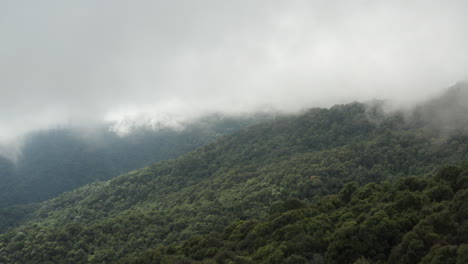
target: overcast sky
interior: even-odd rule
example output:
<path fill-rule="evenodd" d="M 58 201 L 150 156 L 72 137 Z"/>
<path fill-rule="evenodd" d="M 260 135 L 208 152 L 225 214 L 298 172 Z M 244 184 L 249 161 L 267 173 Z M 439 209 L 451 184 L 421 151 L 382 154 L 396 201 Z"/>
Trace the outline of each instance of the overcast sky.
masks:
<path fill-rule="evenodd" d="M 272 108 L 289 111 L 315 106 L 324 106 L 356 100 L 389 99 L 406 103 L 434 94 L 466 77 L 468 67 L 468 1 L 428 0 L 381 1 L 377 0 L 318 1 L 189 0 L 185 1 L 55 0 L 0 0 L 0 142 L 31 130 L 61 124 L 78 124 L 108 120 L 119 121 L 129 117 L 137 120 L 187 118 L 211 111 L 238 113 Z"/>

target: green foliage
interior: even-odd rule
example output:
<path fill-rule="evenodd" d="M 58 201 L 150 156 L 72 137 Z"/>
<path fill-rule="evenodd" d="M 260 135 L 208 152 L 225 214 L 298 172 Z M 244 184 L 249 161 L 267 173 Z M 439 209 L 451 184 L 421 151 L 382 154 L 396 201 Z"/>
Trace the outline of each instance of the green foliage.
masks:
<path fill-rule="evenodd" d="M 234 221 L 222 234 L 195 236 L 167 255 L 174 256 L 183 256 L 205 263 L 216 261 L 213 256 L 220 252 L 228 252 L 229 259 L 243 258 L 259 263 L 466 263 L 468 255 L 466 237 L 456 228 L 467 222 L 465 218 L 460 218 L 458 207 L 461 195 L 464 204 L 468 204 L 468 197 L 464 197 L 465 189 L 459 191 L 453 196 L 441 202 L 431 200 L 423 193 L 437 186 L 450 187 L 452 178 L 459 178 L 467 170 L 459 167 L 455 170 L 445 166 L 436 176 L 419 176 L 415 179 L 403 178 L 391 185 L 371 183 L 360 188 L 354 183 L 345 185 L 338 194 L 327 197 L 327 199 L 341 201 L 337 207 L 330 207 L 321 201 L 309 204 L 302 203 L 300 207 L 282 211 L 272 210 L 269 216 L 261 221 Z M 422 202 L 416 211 L 412 203 L 400 204 L 400 198 L 420 196 Z M 434 181 L 448 169 L 459 172 L 442 181 Z M 373 203 L 368 207 L 361 204 Z M 416 180 L 418 188 L 413 188 Z M 401 188 L 408 185 L 409 189 Z"/>
<path fill-rule="evenodd" d="M 464 242 L 463 236 L 468 229 L 464 221 L 468 218 L 466 180 L 467 168 L 459 168 L 458 174 L 450 170 L 431 177 L 419 176 L 433 172 L 438 165 L 458 163 L 467 158 L 468 142 L 466 135 L 458 134 L 443 140 L 423 132 L 423 128 L 407 127 L 399 117 L 390 117 L 377 123 L 369 121 L 366 106 L 356 103 L 324 109 L 314 109 L 296 116 L 285 116 L 244 129 L 175 159 L 160 162 L 104 182 L 96 182 L 44 202 L 26 212 L 20 226 L 0 235 L 0 263 L 28 263 L 78 263 L 83 260 L 89 263 L 308 263 L 355 263 L 396 261 L 400 259 L 419 262 L 429 254 L 456 254 L 457 262 Z M 439 245 L 458 248 L 431 252 L 431 247 Z"/>

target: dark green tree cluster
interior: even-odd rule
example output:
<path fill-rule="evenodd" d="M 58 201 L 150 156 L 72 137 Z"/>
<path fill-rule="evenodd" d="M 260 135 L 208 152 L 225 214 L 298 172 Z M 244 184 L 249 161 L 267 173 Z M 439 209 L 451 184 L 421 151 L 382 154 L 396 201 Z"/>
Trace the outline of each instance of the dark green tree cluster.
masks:
<path fill-rule="evenodd" d="M 7 232 L 0 236 L 0 263 L 110 263 L 141 256 L 146 250 L 155 248 L 160 244 L 159 252 L 174 252 L 163 256 L 175 262 L 186 259 L 208 259 L 226 238 L 204 240 L 204 235 L 216 232 L 220 234 L 236 221 L 248 221 L 253 226 L 256 222 L 263 223 L 273 214 L 280 214 L 270 233 L 305 214 L 311 218 L 319 217 L 311 213 L 310 203 L 320 202 L 319 210 L 333 212 L 341 206 L 343 212 L 337 211 L 334 218 L 343 218 L 343 226 L 336 219 L 316 218 L 317 225 L 327 225 L 344 232 L 332 234 L 338 237 L 353 233 L 361 223 L 354 218 L 365 211 L 344 212 L 347 205 L 355 200 L 354 193 L 359 186 L 384 180 L 393 181 L 413 175 L 421 175 L 432 172 L 440 165 L 457 163 L 468 158 L 468 142 L 466 134 L 462 133 L 441 137 L 426 133 L 423 127 L 407 126 L 400 114 L 381 118 L 379 122 L 371 121 L 368 107 L 362 104 L 355 103 L 324 109 L 314 109 L 298 115 L 281 117 L 247 128 L 228 136 L 222 137 L 207 145 L 176 159 L 160 162 L 104 182 L 96 182 L 44 202 L 24 211 L 20 225 L 13 229 L 5 220 Z M 322 238 L 331 238 L 325 229 L 309 243 L 318 248 L 312 256 L 303 256 L 298 253 L 288 254 L 283 244 L 261 244 L 264 249 L 254 247 L 256 256 L 252 261 L 263 260 L 263 255 L 291 258 L 287 261 L 299 263 L 300 258 L 327 261 L 327 252 L 346 250 L 346 246 L 341 244 L 323 244 Z M 235 261 L 248 261 L 253 255 L 240 253 L 227 247 L 226 251 L 216 251 L 220 259 L 235 255 Z M 196 237 L 202 240 L 193 242 L 185 254 L 179 254 L 177 246 Z M 380 260 L 379 256 L 388 252 L 376 251 L 375 256 L 370 253 L 362 253 L 364 258 Z M 412 203 L 415 194 L 410 192 L 401 203 Z M 321 199 L 325 195 L 340 192 L 338 198 Z M 365 224 L 371 229 L 371 223 L 384 214 L 380 213 Z M 442 189 L 433 191 L 442 198 L 448 194 Z M 406 228 L 417 223 L 403 223 Z M 344 185 L 353 180 L 357 185 Z M 196 250 L 198 243 L 204 252 Z M 366 206 L 358 204 L 356 210 Z M 385 234 L 392 232 L 379 229 Z M 363 245 L 362 252 L 369 250 Z"/>
<path fill-rule="evenodd" d="M 325 197 L 317 202 L 311 204 L 295 199 L 274 203 L 271 207 L 269 217 L 264 220 L 251 219 L 234 221 L 222 232 L 192 237 L 176 247 L 160 246 L 137 257 L 123 259 L 120 263 L 289 263 L 399 263 L 452 263 L 462 264 L 468 262 L 468 164 L 463 167 L 448 166 L 442 169 L 434 176 L 429 177 L 419 176 L 406 177 L 391 184 L 387 182 L 381 184 L 371 183 L 359 188 L 355 182 L 346 184 L 337 194 Z"/>

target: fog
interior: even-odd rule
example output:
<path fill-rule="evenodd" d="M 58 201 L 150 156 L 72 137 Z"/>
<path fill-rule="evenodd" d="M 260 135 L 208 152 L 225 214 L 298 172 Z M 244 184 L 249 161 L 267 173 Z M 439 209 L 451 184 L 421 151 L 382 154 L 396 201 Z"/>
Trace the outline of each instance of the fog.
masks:
<path fill-rule="evenodd" d="M 428 98 L 467 76 L 468 56 L 467 1 L 280 1 L 211 1 L 122 1 L 118 0 L 34 1 L 0 1 L 0 141 L 6 149 L 18 149 L 11 141 L 30 131 L 61 125 L 90 125 L 101 121 L 114 122 L 117 129 L 126 129 L 126 124 L 139 125 L 149 122 L 174 124 L 212 112 L 239 114 L 271 109 L 291 112 L 314 106 L 326 106 L 358 100 L 389 99 L 397 105 L 406 105 Z"/>

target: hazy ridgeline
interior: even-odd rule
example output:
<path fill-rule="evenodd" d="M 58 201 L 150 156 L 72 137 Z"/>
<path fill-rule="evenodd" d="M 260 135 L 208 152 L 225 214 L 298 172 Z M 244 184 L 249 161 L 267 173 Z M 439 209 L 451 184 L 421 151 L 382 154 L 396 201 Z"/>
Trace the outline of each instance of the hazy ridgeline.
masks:
<path fill-rule="evenodd" d="M 467 172 L 467 166 L 440 168 L 448 164 L 460 164 L 468 159 L 468 134 L 464 128 L 436 129 L 435 122 L 422 112 L 452 107 L 465 90 L 452 88 L 445 94 L 420 106 L 416 111 L 385 111 L 385 104 L 368 104 L 354 103 L 334 106 L 328 109 L 314 108 L 297 114 L 279 116 L 239 130 L 174 159 L 163 161 L 103 182 L 95 182 L 35 205 L 2 209 L 2 228 L 5 232 L 0 237 L 0 261 L 8 262 L 133 263 L 221 263 L 231 261 L 235 263 L 322 263 L 399 263 L 429 263 L 433 259 L 447 259 L 452 263 L 463 263 L 468 257 L 466 234 Z M 453 109 L 466 108 L 462 103 Z"/>
<path fill-rule="evenodd" d="M 222 1 L 204 0 L 147 1 L 110 0 L 96 1 L 17 0 L 0 2 L 0 264 L 51 264 L 55 263 L 100 264 L 178 264 L 387 264 L 468 264 L 468 29 L 468 0 L 385 1 L 251 0 Z"/>
<path fill-rule="evenodd" d="M 0 207 L 42 201 L 91 182 L 99 180 L 105 180 L 158 161 L 174 158 L 197 148 L 223 135 L 229 134 L 254 123 L 271 118 L 266 113 L 241 117 L 230 117 L 222 115 L 213 115 L 191 121 L 176 128 L 168 126 L 156 128 L 140 126 L 135 128 L 126 135 L 120 136 L 104 125 L 85 130 L 77 128 L 58 128 L 29 133 L 23 140 L 22 146 L 15 162 L 0 156 Z"/>

